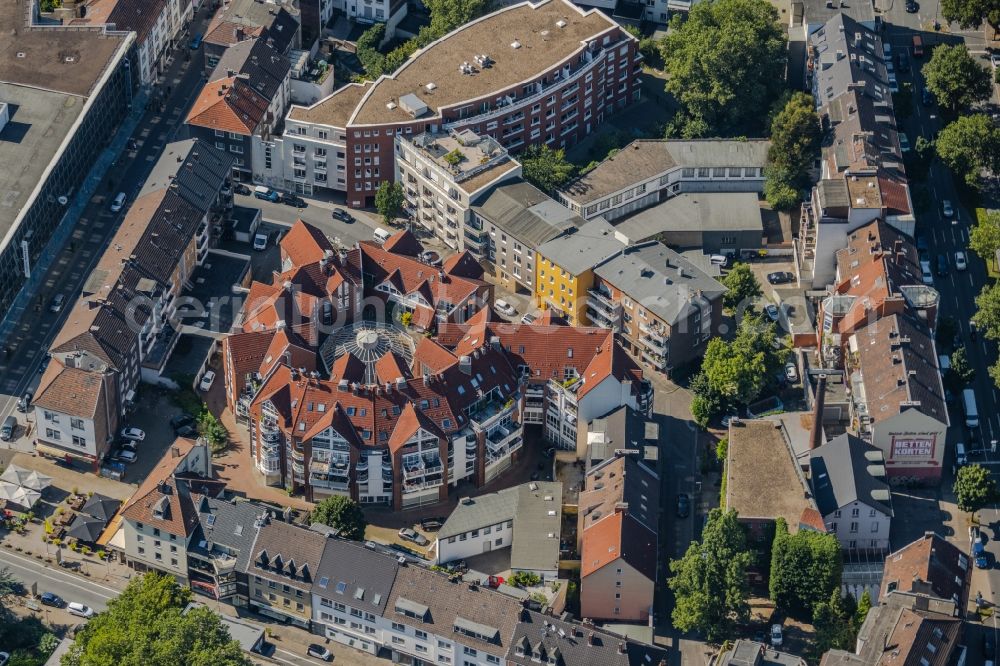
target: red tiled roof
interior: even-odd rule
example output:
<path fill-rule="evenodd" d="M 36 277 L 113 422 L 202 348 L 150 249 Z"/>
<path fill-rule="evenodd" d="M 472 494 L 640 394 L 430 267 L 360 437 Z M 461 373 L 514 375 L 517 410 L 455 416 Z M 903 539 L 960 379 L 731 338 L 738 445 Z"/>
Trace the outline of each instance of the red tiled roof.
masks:
<path fill-rule="evenodd" d="M 321 230 L 304 222 L 300 218 L 291 228 L 279 243 L 283 259 L 289 260 L 293 266 L 300 267 L 310 264 L 314 264 L 323 259 L 327 251 L 333 252 L 334 248 L 331 242 Z"/>
<path fill-rule="evenodd" d="M 384 250 L 397 254 L 405 255 L 413 257 L 417 257 L 423 252 L 424 248 L 414 234 L 407 229 L 404 229 L 392 235 L 382 246 Z"/>
<path fill-rule="evenodd" d="M 414 368 L 417 370 L 425 369 L 432 373 L 436 373 L 441 372 L 457 362 L 457 357 L 432 339 L 427 337 L 422 337 L 416 347 L 414 354 Z"/>
<path fill-rule="evenodd" d="M 186 120 L 188 124 L 244 135 L 252 135 L 268 113 L 269 102 L 239 77 L 227 77 L 206 84 L 191 108 Z"/>
<path fill-rule="evenodd" d="M 467 250 L 447 257 L 442 266 L 443 270 L 448 274 L 457 277 L 462 277 L 475 280 L 481 280 L 484 275 L 484 269 Z"/>
<path fill-rule="evenodd" d="M 928 594 L 934 597 L 947 600 L 963 598 L 971 564 L 968 556 L 953 544 L 934 533 L 929 533 L 886 557 L 880 598 L 884 598 L 892 589 L 904 592 L 914 592 Z"/>

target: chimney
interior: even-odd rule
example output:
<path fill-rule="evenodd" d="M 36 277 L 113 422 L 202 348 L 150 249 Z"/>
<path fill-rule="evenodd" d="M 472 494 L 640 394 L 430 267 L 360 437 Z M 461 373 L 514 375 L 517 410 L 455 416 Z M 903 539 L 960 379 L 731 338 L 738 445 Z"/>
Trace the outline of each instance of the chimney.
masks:
<path fill-rule="evenodd" d="M 595 645 L 594 644 L 594 632 L 592 631 L 588 633 L 587 640 L 587 644 L 591 646 Z"/>
<path fill-rule="evenodd" d="M 827 377 L 825 374 L 820 374 L 817 383 L 815 400 L 814 417 L 810 437 L 810 448 L 815 449 L 824 444 L 824 439 L 822 425 L 822 419 L 825 403 L 825 392 Z"/>
<path fill-rule="evenodd" d="M 618 653 L 623 655 L 626 654 L 626 643 L 624 642 L 620 642 L 619 641 L 617 651 L 618 649 Z"/>

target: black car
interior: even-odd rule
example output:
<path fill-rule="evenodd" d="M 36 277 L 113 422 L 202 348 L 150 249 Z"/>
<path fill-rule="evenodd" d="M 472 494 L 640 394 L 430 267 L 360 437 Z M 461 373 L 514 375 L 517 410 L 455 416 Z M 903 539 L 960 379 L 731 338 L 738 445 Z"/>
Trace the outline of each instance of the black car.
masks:
<path fill-rule="evenodd" d="M 901 71 L 908 71 L 910 67 L 908 51 L 904 50 L 900 50 L 898 53 L 898 66 Z"/>
<path fill-rule="evenodd" d="M 690 514 L 690 509 L 691 505 L 689 495 L 682 493 L 677 496 L 676 511 L 678 518 L 687 518 Z"/>
<path fill-rule="evenodd" d="M 773 272 L 768 274 L 767 277 L 768 282 L 773 285 L 784 284 L 794 282 L 795 278 L 793 273 L 785 271 L 780 271 L 778 272 Z"/>
<path fill-rule="evenodd" d="M 186 413 L 182 413 L 171 418 L 170 423 L 171 427 L 176 431 L 187 426 L 192 426 L 195 422 L 195 418 Z"/>
<path fill-rule="evenodd" d="M 334 218 L 346 223 L 354 223 L 354 217 L 346 211 L 339 209 L 335 209 L 332 214 Z"/>
<path fill-rule="evenodd" d="M 251 195 L 251 189 L 246 185 L 242 183 L 236 183 L 234 186 L 234 190 L 236 194 L 247 196 Z"/>
<path fill-rule="evenodd" d="M 283 194 L 280 202 L 287 206 L 302 208 L 308 207 L 306 201 L 299 196 L 292 194 Z"/>
<path fill-rule="evenodd" d="M 918 235 L 916 241 L 916 246 L 919 254 L 926 253 L 929 249 L 929 245 L 926 236 L 922 235 Z"/>
<path fill-rule="evenodd" d="M 944 254 L 938 254 L 936 258 L 936 274 L 939 276 L 946 276 L 949 271 L 949 262 L 947 256 Z"/>
<path fill-rule="evenodd" d="M 198 433 L 197 429 L 194 425 L 190 424 L 189 425 L 185 425 L 175 429 L 175 434 L 180 437 L 189 438 L 193 439 L 197 437 Z"/>
<path fill-rule="evenodd" d="M 932 94 L 927 87 L 923 87 L 921 93 L 921 101 L 924 106 L 930 106 L 934 104 L 934 98 Z"/>
<path fill-rule="evenodd" d="M 43 357 L 38 367 L 37 372 L 40 374 L 44 372 L 49 364 L 51 357 L 50 353 L 46 353 Z"/>
<path fill-rule="evenodd" d="M 52 606 L 52 607 L 61 608 L 65 606 L 65 601 L 59 596 L 49 592 L 45 592 L 40 595 L 39 600 L 43 605 Z"/>
<path fill-rule="evenodd" d="M 908 0 L 905 4 L 905 11 L 912 14 L 919 12 L 919 7 L 918 3 L 912 0 Z"/>

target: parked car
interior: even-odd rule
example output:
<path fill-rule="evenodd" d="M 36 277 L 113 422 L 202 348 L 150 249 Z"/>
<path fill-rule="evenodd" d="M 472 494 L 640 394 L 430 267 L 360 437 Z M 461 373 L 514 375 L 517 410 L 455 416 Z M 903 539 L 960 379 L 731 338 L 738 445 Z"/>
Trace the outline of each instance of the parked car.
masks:
<path fill-rule="evenodd" d="M 416 544 L 419 546 L 424 547 L 428 545 L 429 543 L 428 539 L 414 530 L 409 528 L 401 528 L 398 532 L 398 536 L 402 539 Z"/>
<path fill-rule="evenodd" d="M 922 276 L 922 282 L 926 285 L 933 285 L 933 277 L 929 260 L 920 260 L 920 264 Z"/>
<path fill-rule="evenodd" d="M 265 186 L 254 186 L 254 195 L 256 198 L 272 202 L 278 202 L 280 197 L 279 193 Z"/>
<path fill-rule="evenodd" d="M 502 299 L 498 299 L 494 302 L 494 306 L 497 312 L 509 317 L 514 317 L 517 313 L 516 309 L 509 303 Z"/>
<path fill-rule="evenodd" d="M 60 293 L 55 295 L 50 303 L 49 310 L 54 313 L 60 312 L 65 302 L 65 295 Z"/>
<path fill-rule="evenodd" d="M 126 192 L 119 192 L 113 200 L 109 208 L 112 213 L 116 213 L 121 211 L 126 201 L 127 197 Z"/>
<path fill-rule="evenodd" d="M 900 92 L 899 91 L 898 81 L 894 72 L 887 72 L 887 81 L 891 92 L 894 93 Z M 891 62 L 890 60 L 886 62 Z"/>
<path fill-rule="evenodd" d="M 728 428 L 731 423 L 738 423 L 740 418 L 738 414 L 728 414 L 721 419 L 722 426 Z"/>
<path fill-rule="evenodd" d="M 964 251 L 956 251 L 954 256 L 955 258 L 955 266 L 956 270 L 963 271 L 967 270 L 967 259 L 966 255 Z"/>
<path fill-rule="evenodd" d="M 919 58 L 923 57 L 924 53 L 923 43 L 921 35 L 917 34 L 912 36 L 912 43 L 913 55 L 915 58 Z"/>
<path fill-rule="evenodd" d="M 49 592 L 44 592 L 39 596 L 39 601 L 44 605 L 59 608 L 65 607 L 65 603 L 63 599 L 57 595 Z"/>
<path fill-rule="evenodd" d="M 22 413 L 27 412 L 33 398 L 33 393 L 28 389 L 18 401 L 16 407 L 17 411 L 22 412 Z"/>
<path fill-rule="evenodd" d="M 135 463 L 138 457 L 137 452 L 129 448 L 122 448 L 115 456 L 115 460 L 128 464 Z"/>
<path fill-rule="evenodd" d="M 291 207 L 303 208 L 307 207 L 307 202 L 299 196 L 294 194 L 286 193 L 281 196 L 281 203 Z"/>
<path fill-rule="evenodd" d="M 333 656 L 328 649 L 321 645 L 317 644 L 310 644 L 307 649 L 307 655 L 321 660 L 327 662 L 333 661 Z"/>
<path fill-rule="evenodd" d="M 332 214 L 334 218 L 349 224 L 354 222 L 355 218 L 351 214 L 344 210 L 340 209 L 335 209 Z"/>
<path fill-rule="evenodd" d="M 908 0 L 905 4 L 905 11 L 912 14 L 919 12 L 919 7 L 918 3 L 913 0 Z"/>
<path fill-rule="evenodd" d="M 773 647 L 780 647 L 783 642 L 783 635 L 782 626 L 779 624 L 773 624 L 771 628 L 770 637 L 770 642 Z"/>
<path fill-rule="evenodd" d="M 256 233 L 254 237 L 253 246 L 254 251 L 262 251 L 266 249 L 268 245 L 269 239 L 269 234 L 265 233 Z"/>
<path fill-rule="evenodd" d="M 691 505 L 690 498 L 686 493 L 681 493 L 677 495 L 676 506 L 676 514 L 678 518 L 687 518 L 690 514 Z"/>
<path fill-rule="evenodd" d="M 526 324 L 531 324 L 538 318 L 534 314 L 530 313 L 526 313 L 521 319 L 521 323 Z"/>
<path fill-rule="evenodd" d="M 921 93 L 921 101 L 924 106 L 930 106 L 934 104 L 934 97 L 927 87 L 923 87 Z"/>
<path fill-rule="evenodd" d="M 39 364 L 37 372 L 40 374 L 44 373 L 51 359 L 51 353 L 46 352 Z"/>
<path fill-rule="evenodd" d="M 203 33 L 196 33 L 190 42 L 189 46 L 191 50 L 197 50 L 201 46 L 203 39 Z"/>
<path fill-rule="evenodd" d="M 137 441 L 144 441 L 146 435 L 144 431 L 135 427 L 126 427 L 121 432 L 121 437 L 128 440 Z"/>
<path fill-rule="evenodd" d="M 0 666 L 5 666 L 9 661 L 10 657 L 10 653 L 6 652 L 0 652 Z"/>
<path fill-rule="evenodd" d="M 969 320 L 970 334 L 970 338 L 973 342 L 977 341 L 978 337 L 978 330 L 976 325 L 973 320 Z"/>
<path fill-rule="evenodd" d="M 911 150 L 910 144 L 907 135 L 904 133 L 900 133 L 898 134 L 901 151 L 905 153 Z"/>
<path fill-rule="evenodd" d="M 194 417 L 186 413 L 183 413 L 170 418 L 170 425 L 175 431 L 185 426 L 193 425 L 195 421 Z"/>
<path fill-rule="evenodd" d="M 67 606 L 67 611 L 73 615 L 85 618 L 90 618 L 94 615 L 94 611 L 84 604 L 77 602 L 70 602 Z"/>
<path fill-rule="evenodd" d="M 984 569 L 989 568 L 989 561 L 988 554 L 983 543 L 981 541 L 973 542 L 973 554 L 975 562 L 977 568 Z"/>
<path fill-rule="evenodd" d="M 793 383 L 798 382 L 798 372 L 797 367 L 795 363 L 790 361 L 785 364 L 785 377 L 788 382 Z"/>
<path fill-rule="evenodd" d="M 901 71 L 908 71 L 910 66 L 908 52 L 905 50 L 900 50 L 898 57 L 898 61 L 899 67 Z"/>
<path fill-rule="evenodd" d="M 216 375 L 214 371 L 210 370 L 206 370 L 199 384 L 199 390 L 203 392 L 207 392 L 211 387 L 214 381 Z"/>
<path fill-rule="evenodd" d="M 249 186 L 242 183 L 236 183 L 234 186 L 235 193 L 240 195 L 249 196 L 252 192 Z"/>
<path fill-rule="evenodd" d="M 11 415 L 4 419 L 3 423 L 0 426 L 0 440 L 5 441 L 11 441 L 13 438 L 17 428 L 18 423 L 16 417 Z"/>
<path fill-rule="evenodd" d="M 780 271 L 767 274 L 767 278 L 768 282 L 773 285 L 784 284 L 794 282 L 795 278 L 793 273 L 785 271 Z"/>
<path fill-rule="evenodd" d="M 942 216 L 946 219 L 950 219 L 954 217 L 954 210 L 952 204 L 950 200 L 946 199 L 942 201 L 941 206 Z"/>
<path fill-rule="evenodd" d="M 774 322 L 778 322 L 780 318 L 780 313 L 779 309 L 776 305 L 772 303 L 768 303 L 765 307 L 765 311 L 770 320 Z"/>
<path fill-rule="evenodd" d="M 179 437 L 194 439 L 198 436 L 198 430 L 195 425 L 191 424 L 192 425 L 185 425 L 175 430 L 175 434 Z"/>

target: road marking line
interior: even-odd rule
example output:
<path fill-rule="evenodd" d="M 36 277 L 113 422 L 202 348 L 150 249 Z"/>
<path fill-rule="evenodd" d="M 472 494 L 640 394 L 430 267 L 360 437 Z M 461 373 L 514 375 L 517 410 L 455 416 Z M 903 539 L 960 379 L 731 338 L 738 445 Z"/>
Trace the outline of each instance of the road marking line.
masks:
<path fill-rule="evenodd" d="M 33 566 L 29 570 L 41 573 L 47 571 L 53 574 L 64 577 L 70 583 L 82 583 L 106 590 L 114 594 L 110 596 L 118 596 L 122 591 L 88 580 L 82 580 L 72 575 L 45 565 L 40 565 L 39 561 L 6 550 L 5 554 L 22 561 L 27 562 Z"/>

